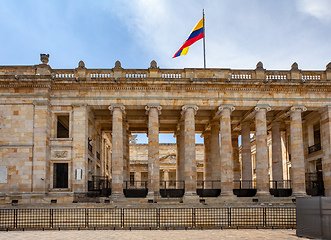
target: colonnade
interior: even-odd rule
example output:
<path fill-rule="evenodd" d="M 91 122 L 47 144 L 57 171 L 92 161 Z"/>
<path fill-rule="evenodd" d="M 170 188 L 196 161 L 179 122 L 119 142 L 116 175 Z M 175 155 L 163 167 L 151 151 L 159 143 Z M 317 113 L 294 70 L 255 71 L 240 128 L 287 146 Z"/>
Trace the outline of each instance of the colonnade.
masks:
<path fill-rule="evenodd" d="M 231 113 L 236 109 L 232 104 L 219 106 L 203 134 L 205 147 L 204 176 L 204 181 L 220 181 L 221 196 L 233 196 L 234 180 L 252 181 L 251 137 L 251 124 L 255 124 L 256 152 L 256 182 L 257 196 L 269 196 L 269 162 L 267 140 L 267 112 L 271 110 L 270 105 L 257 105 L 253 111 L 255 122 L 245 121 L 240 122 L 242 147 L 241 152 L 241 168 L 239 162 L 238 137 L 240 133 L 231 131 Z M 196 196 L 196 183 L 197 179 L 195 143 L 195 116 L 199 109 L 198 105 L 191 104 L 182 106 L 181 115 L 175 133 L 177 144 L 176 180 L 185 182 L 185 196 Z M 110 105 L 109 109 L 112 115 L 112 197 L 123 196 L 123 180 L 128 179 L 128 162 L 124 155 L 123 141 L 126 137 L 124 124 L 125 105 Z M 285 114 L 290 116 L 290 131 L 292 182 L 293 196 L 306 196 L 305 181 L 305 165 L 302 126 L 302 112 L 308 110 L 303 106 L 294 106 Z M 157 104 L 148 104 L 145 108 L 148 119 L 148 197 L 159 197 L 160 184 L 159 167 L 159 116 L 162 112 L 162 107 Z M 272 180 L 283 181 L 283 174 L 281 136 L 281 125 L 279 120 L 275 119 L 272 123 Z M 325 154 L 326 167 L 330 168 L 331 151 L 329 142 L 331 129 L 330 118 L 330 106 L 322 112 L 321 128 L 326 130 L 322 134 L 322 143 Z M 325 169 L 329 174 L 331 169 Z"/>

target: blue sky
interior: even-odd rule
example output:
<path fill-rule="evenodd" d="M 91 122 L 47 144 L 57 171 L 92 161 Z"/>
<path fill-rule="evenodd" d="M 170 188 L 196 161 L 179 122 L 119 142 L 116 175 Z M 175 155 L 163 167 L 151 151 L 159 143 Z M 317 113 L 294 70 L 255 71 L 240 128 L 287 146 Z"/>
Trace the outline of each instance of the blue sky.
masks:
<path fill-rule="evenodd" d="M 202 16 L 202 9 L 205 9 L 206 19 L 206 45 L 207 67 L 218 68 L 254 69 L 258 61 L 263 61 L 265 69 L 289 69 L 293 62 L 297 62 L 302 70 L 324 70 L 326 65 L 331 61 L 331 0 L 325 0 L 150 0 L 46 0 L 0 0 L 0 65 L 32 65 L 40 63 L 39 53 L 50 53 L 49 65 L 53 68 L 75 68 L 80 60 L 84 61 L 87 68 L 112 68 L 116 60 L 120 60 L 123 68 L 148 68 L 151 61 L 156 60 L 160 68 L 180 68 L 203 67 L 202 41 L 195 43 L 190 49 L 187 55 L 172 59 L 172 57 L 186 39 L 192 29 Z"/>

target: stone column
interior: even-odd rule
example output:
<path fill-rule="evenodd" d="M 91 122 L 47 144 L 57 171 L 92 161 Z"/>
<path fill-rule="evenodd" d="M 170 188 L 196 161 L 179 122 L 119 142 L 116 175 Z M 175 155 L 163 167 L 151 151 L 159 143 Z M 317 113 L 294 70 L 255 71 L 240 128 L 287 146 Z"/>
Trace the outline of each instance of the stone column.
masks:
<path fill-rule="evenodd" d="M 212 169 L 211 146 L 211 135 L 210 130 L 208 131 L 209 130 L 205 131 L 203 135 L 204 137 L 204 171 L 203 180 L 206 181 L 205 186 L 206 187 L 207 187 L 211 186 L 211 182 L 212 178 L 211 173 L 212 173 Z"/>
<path fill-rule="evenodd" d="M 272 130 L 272 180 L 277 181 L 282 181 L 283 179 L 283 169 L 282 152 L 281 133 L 280 127 L 282 122 L 276 121 L 273 123 Z"/>
<path fill-rule="evenodd" d="M 218 108 L 218 113 L 220 113 L 220 123 L 221 145 L 221 154 L 220 152 L 221 158 L 221 185 L 222 189 L 221 192 L 221 196 L 233 196 L 233 161 L 232 148 L 231 125 L 231 113 L 235 108 L 231 105 L 223 105 Z"/>
<path fill-rule="evenodd" d="M 241 174 L 240 164 L 239 159 L 239 150 L 238 139 L 239 135 L 237 132 L 233 132 L 235 133 L 232 133 L 232 139 L 233 157 L 233 169 L 234 173 L 233 180 L 237 183 L 239 182 Z"/>
<path fill-rule="evenodd" d="M 35 101 L 34 104 L 34 123 L 33 130 L 34 132 L 33 137 L 34 141 L 32 169 L 32 192 L 46 193 L 48 191 L 50 182 L 50 162 L 49 164 L 50 156 L 50 145 L 49 147 L 50 139 L 50 127 L 51 117 L 50 113 L 51 111 L 51 107 L 49 101 Z"/>
<path fill-rule="evenodd" d="M 127 132 L 127 123 L 124 119 L 123 121 L 123 180 L 124 182 L 129 181 L 129 177 L 130 177 L 128 173 L 128 169 L 127 160 L 128 159 L 127 152 L 127 143 L 128 139 Z"/>
<path fill-rule="evenodd" d="M 197 177 L 196 166 L 196 160 L 195 137 L 195 115 L 198 109 L 197 105 L 183 105 L 181 114 L 184 115 L 185 141 L 184 147 L 185 155 L 185 196 L 188 197 L 192 196 L 197 196 L 196 191 L 196 181 Z"/>
<path fill-rule="evenodd" d="M 293 106 L 290 111 L 290 122 L 291 154 L 292 186 L 292 196 L 306 196 L 305 181 L 305 164 L 303 144 L 302 123 L 302 115 L 301 117 L 302 112 L 308 110 L 303 106 Z"/>
<path fill-rule="evenodd" d="M 150 104 L 145 107 L 148 118 L 148 198 L 154 198 L 154 199 L 158 198 L 160 194 L 160 189 L 159 191 L 160 186 L 159 161 L 159 116 L 161 113 L 162 107 L 159 105 L 154 105 Z"/>
<path fill-rule="evenodd" d="M 185 133 L 184 123 L 183 119 L 180 119 L 178 124 L 177 135 L 176 133 L 177 149 L 177 160 L 176 179 L 178 181 L 185 181 L 185 169 L 184 171 L 185 165 L 185 141 L 184 137 Z M 184 187 L 183 183 L 182 182 L 178 182 L 175 187 L 179 189 Z"/>
<path fill-rule="evenodd" d="M 126 162 L 127 168 L 127 177 L 128 177 L 127 181 L 130 181 L 130 137 L 129 124 L 127 123 L 126 140 L 126 154 L 125 152 L 126 156 L 126 158 L 127 164 Z"/>
<path fill-rule="evenodd" d="M 123 196 L 123 140 L 123 114 L 125 114 L 125 107 L 122 105 L 110 105 L 109 109 L 112 114 L 112 192 L 111 197 L 115 199 L 124 197 Z"/>
<path fill-rule="evenodd" d="M 257 105 L 255 108 L 256 113 L 255 117 L 256 137 L 256 180 L 257 196 L 261 196 L 265 195 L 266 196 L 270 195 L 269 190 L 269 178 L 268 171 L 269 173 L 268 164 L 269 158 L 268 158 L 267 135 L 266 113 L 272 109 L 267 105 Z"/>
<path fill-rule="evenodd" d="M 221 183 L 220 185 L 221 177 L 221 166 L 220 149 L 219 138 L 220 126 L 219 121 L 212 121 L 211 124 L 211 141 L 211 155 L 212 175 L 212 180 L 215 181 L 219 181 L 214 183 L 214 187 L 218 189 L 221 189 Z"/>
<path fill-rule="evenodd" d="M 250 122 L 243 122 L 241 127 L 242 145 L 242 180 L 244 181 L 242 187 L 245 188 L 250 188 L 250 184 L 245 182 L 246 181 L 252 181 L 252 164 L 251 151 L 250 132 Z"/>
<path fill-rule="evenodd" d="M 320 127 L 321 137 L 321 144 L 323 152 L 322 168 L 323 170 L 323 177 L 325 192 L 325 196 L 331 197 L 331 106 L 328 106 L 322 110 L 321 113 Z"/>

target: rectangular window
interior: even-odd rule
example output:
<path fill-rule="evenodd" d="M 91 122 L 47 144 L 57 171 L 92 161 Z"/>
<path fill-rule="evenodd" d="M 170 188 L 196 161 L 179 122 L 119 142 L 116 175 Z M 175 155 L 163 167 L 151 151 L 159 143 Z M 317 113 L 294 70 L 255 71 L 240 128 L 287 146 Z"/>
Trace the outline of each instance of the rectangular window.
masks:
<path fill-rule="evenodd" d="M 69 138 L 69 114 L 65 115 L 58 115 L 57 118 L 57 138 Z"/>
<path fill-rule="evenodd" d="M 68 188 L 68 163 L 54 163 L 53 167 L 53 188 Z"/>

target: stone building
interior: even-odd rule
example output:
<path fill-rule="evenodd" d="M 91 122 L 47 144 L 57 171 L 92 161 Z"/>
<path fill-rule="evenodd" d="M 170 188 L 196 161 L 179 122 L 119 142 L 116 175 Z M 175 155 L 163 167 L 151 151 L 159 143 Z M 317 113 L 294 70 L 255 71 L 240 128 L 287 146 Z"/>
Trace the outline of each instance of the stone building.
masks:
<path fill-rule="evenodd" d="M 248 193 L 256 197 L 270 197 L 275 189 L 286 190 L 291 197 L 319 194 L 331 195 L 331 63 L 322 71 L 312 71 L 300 70 L 295 62 L 289 70 L 266 70 L 260 61 L 253 70 L 217 69 L 160 69 L 153 60 L 148 69 L 124 69 L 118 60 L 112 69 L 88 69 L 82 60 L 76 69 L 53 69 L 48 65 L 49 55 L 41 54 L 42 64 L 27 66 L 0 66 L 0 202 L 50 202 L 54 197 L 60 202 L 71 202 L 76 193 L 85 193 L 94 188 L 94 184 L 106 183 L 111 200 L 125 199 L 126 182 L 130 182 L 131 166 L 130 135 L 137 133 L 148 133 L 148 145 L 144 145 L 148 168 L 142 165 L 144 174 L 140 174 L 140 179 L 147 179 L 147 199 L 156 199 L 160 197 L 162 179 L 172 178 L 175 168 L 160 173 L 160 166 L 165 164 L 160 154 L 163 146 L 159 144 L 159 133 L 171 133 L 176 135 L 176 160 L 170 153 L 168 161 L 176 161 L 176 181 L 184 182 L 183 201 L 198 201 L 197 191 L 200 168 L 197 162 L 195 134 L 200 132 L 204 137 L 203 181 L 206 189 L 219 190 L 219 202 L 226 198 L 235 199 Z M 218 182 L 217 186 L 210 186 L 209 181 Z M 313 192 L 317 187 L 325 192 Z M 132 181 L 139 179 L 138 172 Z M 239 150 L 238 138 L 242 142 Z M 139 163 L 133 163 L 136 170 Z M 250 134 L 255 136 L 253 143 Z M 277 181 L 276 188 L 273 181 Z"/>

